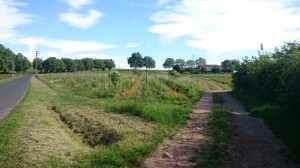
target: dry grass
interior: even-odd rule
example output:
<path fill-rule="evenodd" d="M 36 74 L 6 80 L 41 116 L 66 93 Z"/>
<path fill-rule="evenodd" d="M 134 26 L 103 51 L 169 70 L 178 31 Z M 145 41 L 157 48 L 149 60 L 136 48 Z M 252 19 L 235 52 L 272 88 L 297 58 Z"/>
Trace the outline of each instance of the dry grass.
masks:
<path fill-rule="evenodd" d="M 51 100 L 55 99 L 56 93 L 46 86 L 41 82 L 34 78 L 32 80 L 32 92 L 28 97 L 29 101 L 26 101 L 23 105 L 25 116 L 22 126 L 20 134 L 22 138 L 22 142 L 21 157 L 25 165 L 30 166 L 37 166 L 45 164 L 46 160 L 50 158 L 56 158 L 68 164 L 72 163 L 73 157 L 80 152 L 87 151 L 90 149 L 82 143 L 80 139 L 69 130 L 63 123 L 58 120 L 49 108 Z M 36 93 L 40 96 L 37 97 L 30 95 L 35 95 Z"/>

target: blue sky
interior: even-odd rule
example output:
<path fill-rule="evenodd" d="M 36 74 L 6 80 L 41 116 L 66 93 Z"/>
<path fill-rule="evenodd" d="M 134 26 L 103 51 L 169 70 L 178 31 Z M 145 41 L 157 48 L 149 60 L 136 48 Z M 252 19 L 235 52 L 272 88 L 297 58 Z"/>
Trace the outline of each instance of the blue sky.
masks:
<path fill-rule="evenodd" d="M 190 59 L 202 57 L 206 59 L 208 64 L 219 64 L 226 59 L 240 59 L 245 56 L 256 55 L 262 42 L 266 51 L 273 51 L 276 46 L 282 46 L 284 42 L 298 40 L 300 36 L 300 6 L 297 0 L 209 0 L 106 0 L 51 0 L 47 1 L 35 0 L 0 0 L 0 43 L 11 49 L 16 53 L 21 52 L 31 60 L 35 57 L 35 50 L 40 51 L 40 56 L 45 59 L 51 56 L 59 58 L 65 57 L 74 59 L 87 57 L 98 58 L 111 58 L 115 60 L 117 67 L 128 68 L 127 59 L 133 52 L 139 52 L 144 56 L 151 56 L 157 61 L 157 69 L 161 69 L 164 61 L 167 57 L 176 58 Z"/>

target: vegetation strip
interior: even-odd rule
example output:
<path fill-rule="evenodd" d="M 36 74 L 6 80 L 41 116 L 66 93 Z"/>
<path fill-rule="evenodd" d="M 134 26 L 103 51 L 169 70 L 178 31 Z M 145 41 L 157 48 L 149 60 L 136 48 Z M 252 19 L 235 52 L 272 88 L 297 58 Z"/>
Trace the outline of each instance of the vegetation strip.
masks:
<path fill-rule="evenodd" d="M 212 113 L 209 119 L 208 124 L 210 126 L 210 130 L 209 135 L 213 138 L 210 142 L 203 144 L 200 145 L 198 150 L 200 157 L 198 158 L 191 158 L 191 161 L 193 161 L 197 163 L 195 167 L 215 167 L 219 166 L 224 158 L 228 158 L 229 150 L 229 146 L 232 142 L 233 130 L 232 126 L 229 124 L 228 120 L 231 115 L 231 111 L 227 109 L 220 107 L 215 107 L 212 109 Z"/>

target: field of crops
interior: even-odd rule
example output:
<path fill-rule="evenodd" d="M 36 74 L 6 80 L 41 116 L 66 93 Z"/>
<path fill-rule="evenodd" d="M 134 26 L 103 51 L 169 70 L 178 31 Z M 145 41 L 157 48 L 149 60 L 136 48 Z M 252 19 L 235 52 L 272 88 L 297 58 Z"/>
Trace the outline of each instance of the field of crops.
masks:
<path fill-rule="evenodd" d="M 166 137 L 171 135 L 179 128 L 183 126 L 191 113 L 194 103 L 200 99 L 205 87 L 198 78 L 182 77 L 175 79 L 163 74 L 134 75 L 130 73 L 121 73 L 117 80 L 107 73 L 72 73 L 68 74 L 47 74 L 41 75 L 37 78 L 33 78 L 29 92 L 25 98 L 12 115 L 8 116 L 5 121 L 0 123 L 0 128 L 7 131 L 2 134 L 12 134 L 8 136 L 2 136 L 0 141 L 8 141 L 12 145 L 0 146 L 0 151 L 12 151 L 4 154 L 0 162 L 9 167 L 23 166 L 28 167 L 47 167 L 51 166 L 68 167 L 111 167 L 136 166 Z M 12 122 L 21 127 L 7 127 L 6 122 Z M 22 150 L 21 154 L 13 151 Z M 11 135 L 19 135 L 15 137 Z"/>

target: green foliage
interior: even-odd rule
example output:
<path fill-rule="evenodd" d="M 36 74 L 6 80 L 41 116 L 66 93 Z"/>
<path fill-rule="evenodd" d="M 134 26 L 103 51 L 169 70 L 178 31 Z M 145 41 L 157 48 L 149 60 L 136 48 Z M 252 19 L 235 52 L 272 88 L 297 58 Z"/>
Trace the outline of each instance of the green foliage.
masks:
<path fill-rule="evenodd" d="M 94 67 L 93 59 L 89 58 L 86 58 L 82 59 L 82 61 L 84 65 L 84 69 L 87 70 L 92 70 Z"/>
<path fill-rule="evenodd" d="M 221 69 L 217 67 L 213 67 L 212 69 L 212 73 L 221 73 Z"/>
<path fill-rule="evenodd" d="M 184 59 L 177 59 L 175 60 L 175 64 L 174 68 L 177 64 L 178 67 L 182 69 L 183 68 L 186 66 L 185 61 Z"/>
<path fill-rule="evenodd" d="M 233 79 L 234 89 L 237 91 L 252 92 L 258 95 L 267 101 L 271 103 L 279 103 L 280 106 L 285 107 L 287 112 L 291 113 L 300 119 L 300 112 L 299 108 L 300 100 L 300 84 L 299 86 L 300 78 L 300 68 L 300 45 L 297 43 L 286 43 L 280 50 L 276 49 L 274 53 L 259 53 L 259 58 L 253 57 L 251 59 L 245 58 L 242 63 L 237 70 L 237 72 L 233 74 Z"/>
<path fill-rule="evenodd" d="M 143 61 L 143 65 L 146 69 L 146 70 L 151 68 L 155 68 L 156 64 L 155 66 L 156 63 L 154 59 L 153 61 L 153 58 L 148 56 L 145 56 L 142 61 Z"/>
<path fill-rule="evenodd" d="M 40 58 L 35 59 L 37 58 L 35 58 L 32 63 L 32 68 L 34 69 L 38 68 L 36 69 L 41 72 L 43 71 L 43 60 Z M 36 66 L 37 63 L 37 68 Z"/>
<path fill-rule="evenodd" d="M 115 62 L 111 59 L 104 59 L 105 68 L 108 68 L 110 71 L 111 69 L 116 67 Z"/>
<path fill-rule="evenodd" d="M 187 68 L 194 68 L 194 61 L 192 60 L 187 60 L 185 64 Z"/>
<path fill-rule="evenodd" d="M 197 67 L 200 65 L 205 65 L 206 63 L 206 59 L 205 59 L 201 57 L 197 59 L 196 59 L 195 63 Z"/>
<path fill-rule="evenodd" d="M 222 62 L 221 63 L 222 70 L 228 72 L 232 72 L 236 70 L 239 66 L 240 64 L 239 60 L 233 59 L 235 60 L 229 60 L 227 59 Z"/>
<path fill-rule="evenodd" d="M 174 66 L 175 62 L 173 58 L 167 58 L 163 64 L 163 67 L 166 68 L 170 69 L 171 68 Z"/>
<path fill-rule="evenodd" d="M 144 67 L 143 66 L 143 60 L 142 56 L 139 52 L 135 52 L 131 54 L 131 58 L 130 56 L 127 61 L 131 68 L 133 67 L 135 69 Z"/>
<path fill-rule="evenodd" d="M 205 67 L 201 67 L 200 72 L 203 74 L 207 73 L 207 69 Z"/>
<path fill-rule="evenodd" d="M 111 80 L 114 85 L 117 85 L 121 78 L 121 76 L 119 72 L 115 70 L 109 73 L 109 75 Z"/>
<path fill-rule="evenodd" d="M 93 59 L 94 67 L 95 68 L 98 70 L 101 69 L 105 69 L 105 65 L 104 60 L 100 59 Z"/>
<path fill-rule="evenodd" d="M 181 68 L 177 63 L 175 66 L 174 64 L 173 70 L 178 71 L 176 72 L 181 73 Z"/>
<path fill-rule="evenodd" d="M 168 72 L 170 76 L 175 77 L 179 77 L 180 75 L 180 73 L 179 72 L 175 70 L 172 70 Z"/>

